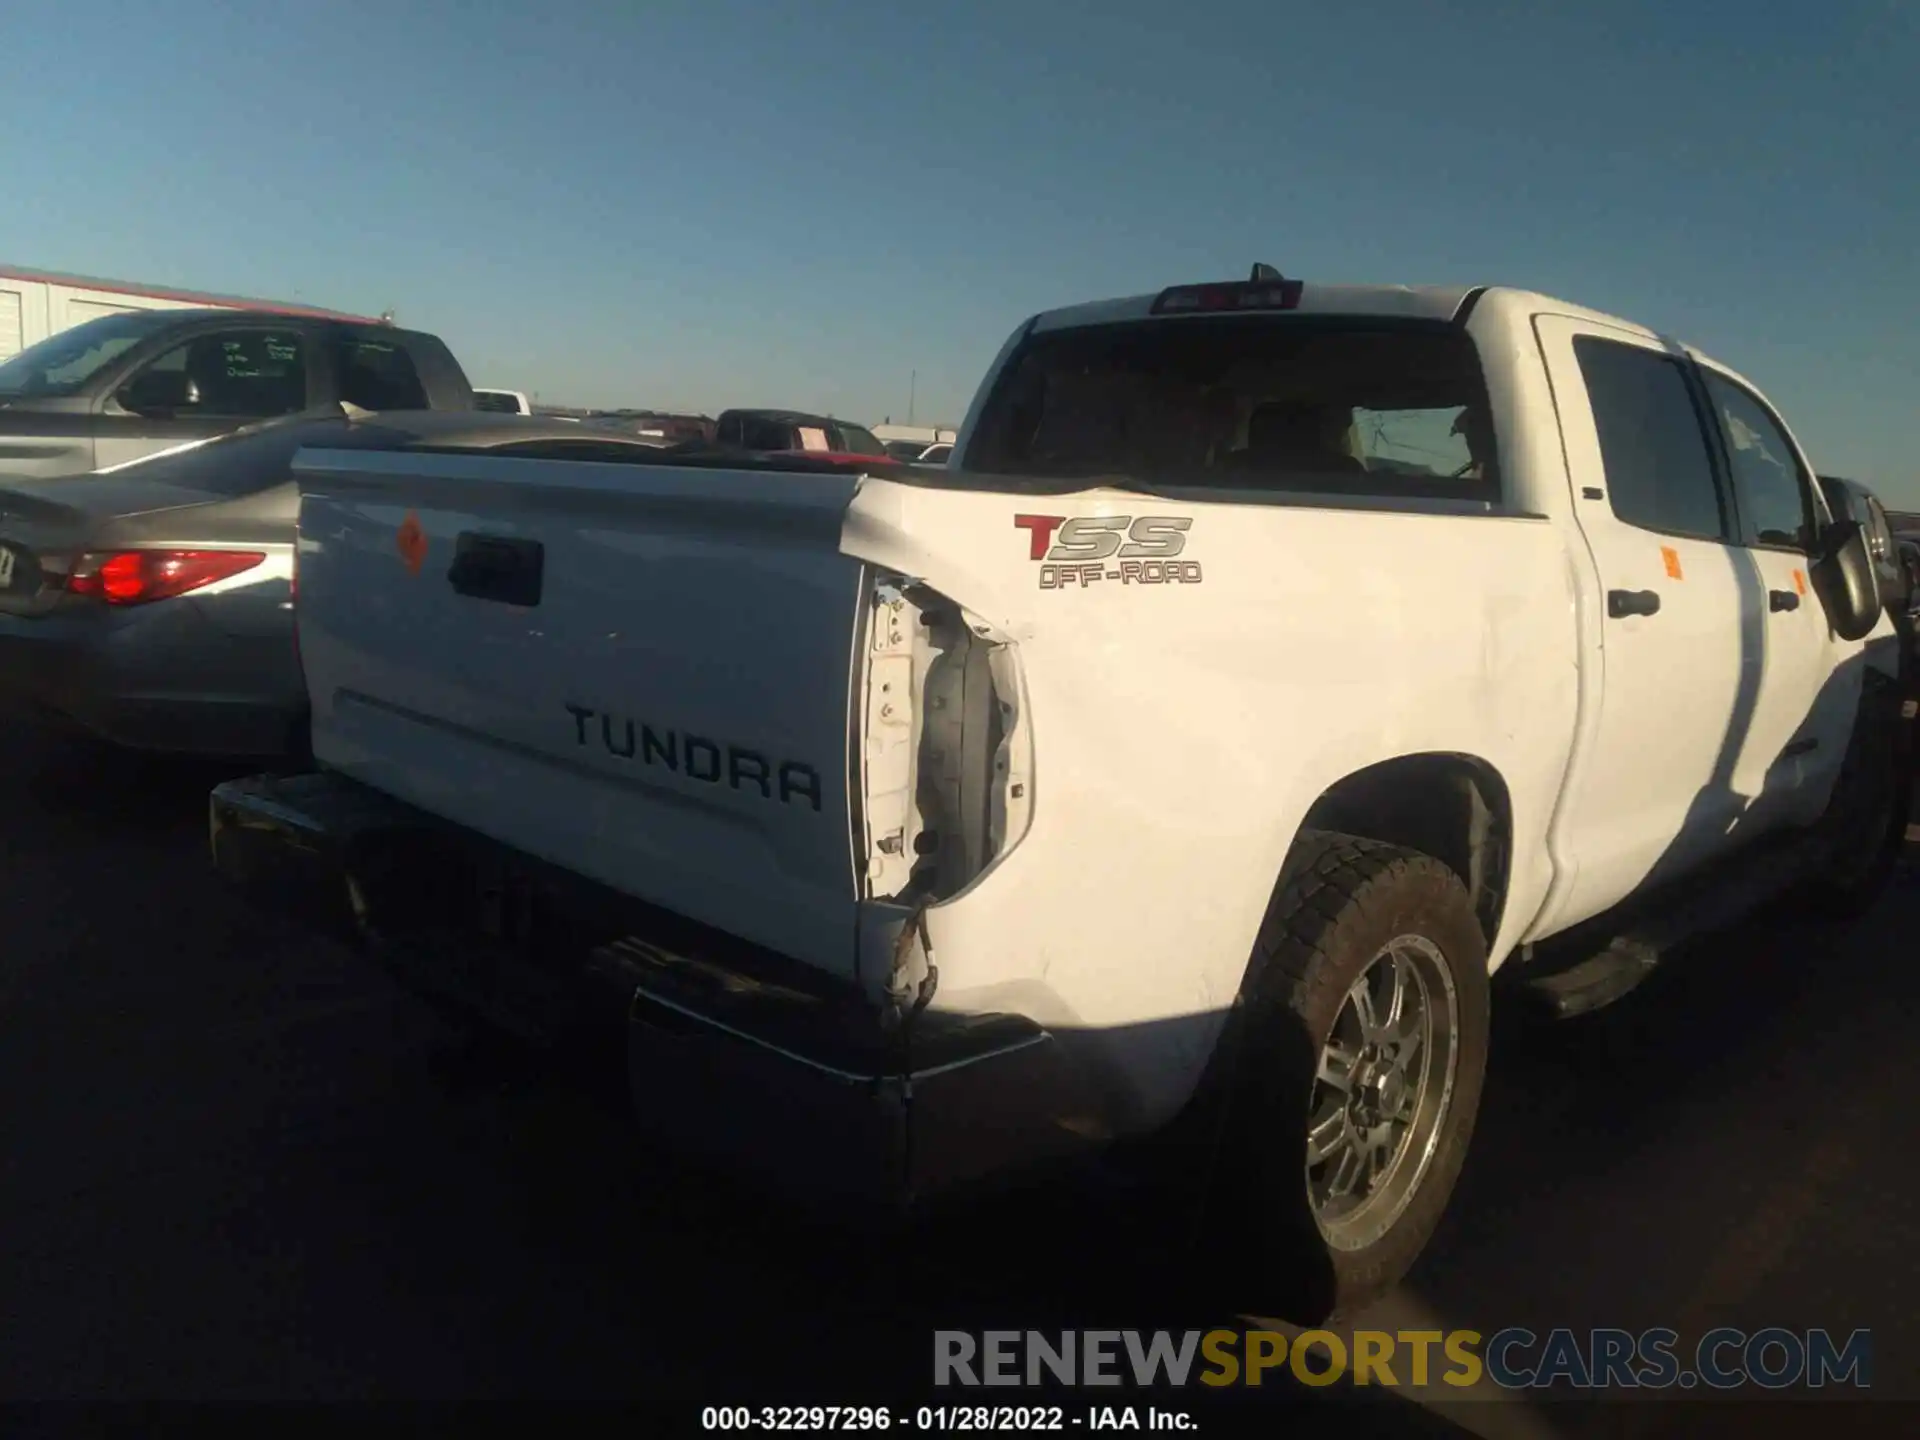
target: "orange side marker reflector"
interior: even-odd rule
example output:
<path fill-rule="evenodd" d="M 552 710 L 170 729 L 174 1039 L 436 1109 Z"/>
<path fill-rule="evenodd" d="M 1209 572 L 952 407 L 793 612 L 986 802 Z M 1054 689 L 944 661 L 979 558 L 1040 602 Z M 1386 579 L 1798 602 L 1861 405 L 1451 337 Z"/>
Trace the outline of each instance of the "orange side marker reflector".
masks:
<path fill-rule="evenodd" d="M 1661 552 L 1666 574 L 1670 579 L 1679 580 L 1684 579 L 1680 557 L 1676 550 L 1670 547 L 1661 546 Z"/>
<path fill-rule="evenodd" d="M 1804 597 L 1807 593 L 1807 582 L 1802 570 L 1794 569 L 1792 574 L 1797 594 Z"/>
<path fill-rule="evenodd" d="M 418 575 L 424 563 L 428 547 L 428 539 L 416 514 L 410 511 L 396 533 L 396 543 L 399 554 L 411 574 Z"/>

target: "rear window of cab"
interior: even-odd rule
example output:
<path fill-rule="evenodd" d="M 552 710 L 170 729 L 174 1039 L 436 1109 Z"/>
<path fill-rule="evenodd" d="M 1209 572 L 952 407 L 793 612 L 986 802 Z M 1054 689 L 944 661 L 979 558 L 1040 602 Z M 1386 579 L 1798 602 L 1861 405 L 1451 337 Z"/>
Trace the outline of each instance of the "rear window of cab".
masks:
<path fill-rule="evenodd" d="M 1290 493 L 1493 500 L 1500 494 L 1493 428 L 1479 355 L 1466 331 L 1448 322 L 1286 315 L 1191 316 L 1088 326 L 1030 334 L 998 377 L 966 459 L 967 469 L 987 473 Z"/>

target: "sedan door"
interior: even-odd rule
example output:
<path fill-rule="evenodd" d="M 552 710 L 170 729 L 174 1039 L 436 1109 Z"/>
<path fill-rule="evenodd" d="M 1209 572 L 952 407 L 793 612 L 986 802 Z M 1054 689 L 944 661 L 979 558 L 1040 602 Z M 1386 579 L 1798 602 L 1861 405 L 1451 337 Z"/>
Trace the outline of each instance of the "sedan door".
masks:
<path fill-rule="evenodd" d="M 96 421 L 83 400 L 41 402 L 31 408 L 0 407 L 0 483 L 16 479 L 48 479 L 83 473 L 94 468 L 95 431 Z"/>

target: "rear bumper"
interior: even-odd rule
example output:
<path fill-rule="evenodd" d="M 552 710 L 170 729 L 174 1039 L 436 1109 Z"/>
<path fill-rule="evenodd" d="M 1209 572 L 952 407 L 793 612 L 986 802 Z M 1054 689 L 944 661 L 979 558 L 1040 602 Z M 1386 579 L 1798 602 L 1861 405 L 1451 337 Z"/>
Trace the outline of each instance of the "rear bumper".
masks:
<path fill-rule="evenodd" d="M 538 963 L 488 934 L 476 907 L 451 925 L 391 905 L 395 895 L 465 896 L 460 884 L 447 890 L 447 854 L 508 853 L 351 782 L 326 774 L 230 781 L 210 796 L 210 831 L 216 868 L 255 896 L 368 946 L 410 987 L 531 1036 L 544 1037 L 581 1018 L 618 1022 L 637 1117 L 645 1130 L 837 1214 L 914 1208 L 1051 1165 L 1087 1147 L 1088 1090 L 1054 1035 L 1025 1016 L 926 1013 L 903 1020 L 852 987 L 828 984 L 806 967 L 568 878 L 552 889 L 535 886 L 565 943 L 541 942 Z M 574 959 L 555 965 L 554 955 L 571 944 Z"/>
<path fill-rule="evenodd" d="M 183 754 L 278 757 L 296 748 L 305 709 L 304 690 L 288 637 L 285 656 L 251 638 L 227 636 L 213 629 L 190 607 L 163 602 L 149 610 L 116 617 L 51 615 L 32 619 L 0 614 L 0 692 L 53 719 L 127 748 Z"/>

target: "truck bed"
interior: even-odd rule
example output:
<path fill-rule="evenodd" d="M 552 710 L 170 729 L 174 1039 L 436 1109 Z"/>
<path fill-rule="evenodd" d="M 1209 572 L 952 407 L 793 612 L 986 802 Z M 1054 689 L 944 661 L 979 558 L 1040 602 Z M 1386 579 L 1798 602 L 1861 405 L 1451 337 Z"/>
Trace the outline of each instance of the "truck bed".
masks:
<path fill-rule="evenodd" d="M 319 763 L 550 862 L 843 975 L 855 966 L 857 924 L 848 735 L 864 566 L 839 551 L 841 524 L 857 478 L 838 472 L 506 460 L 471 456 L 308 450 L 296 465 L 304 494 L 298 569 L 300 645 L 313 705 L 313 749 Z"/>

